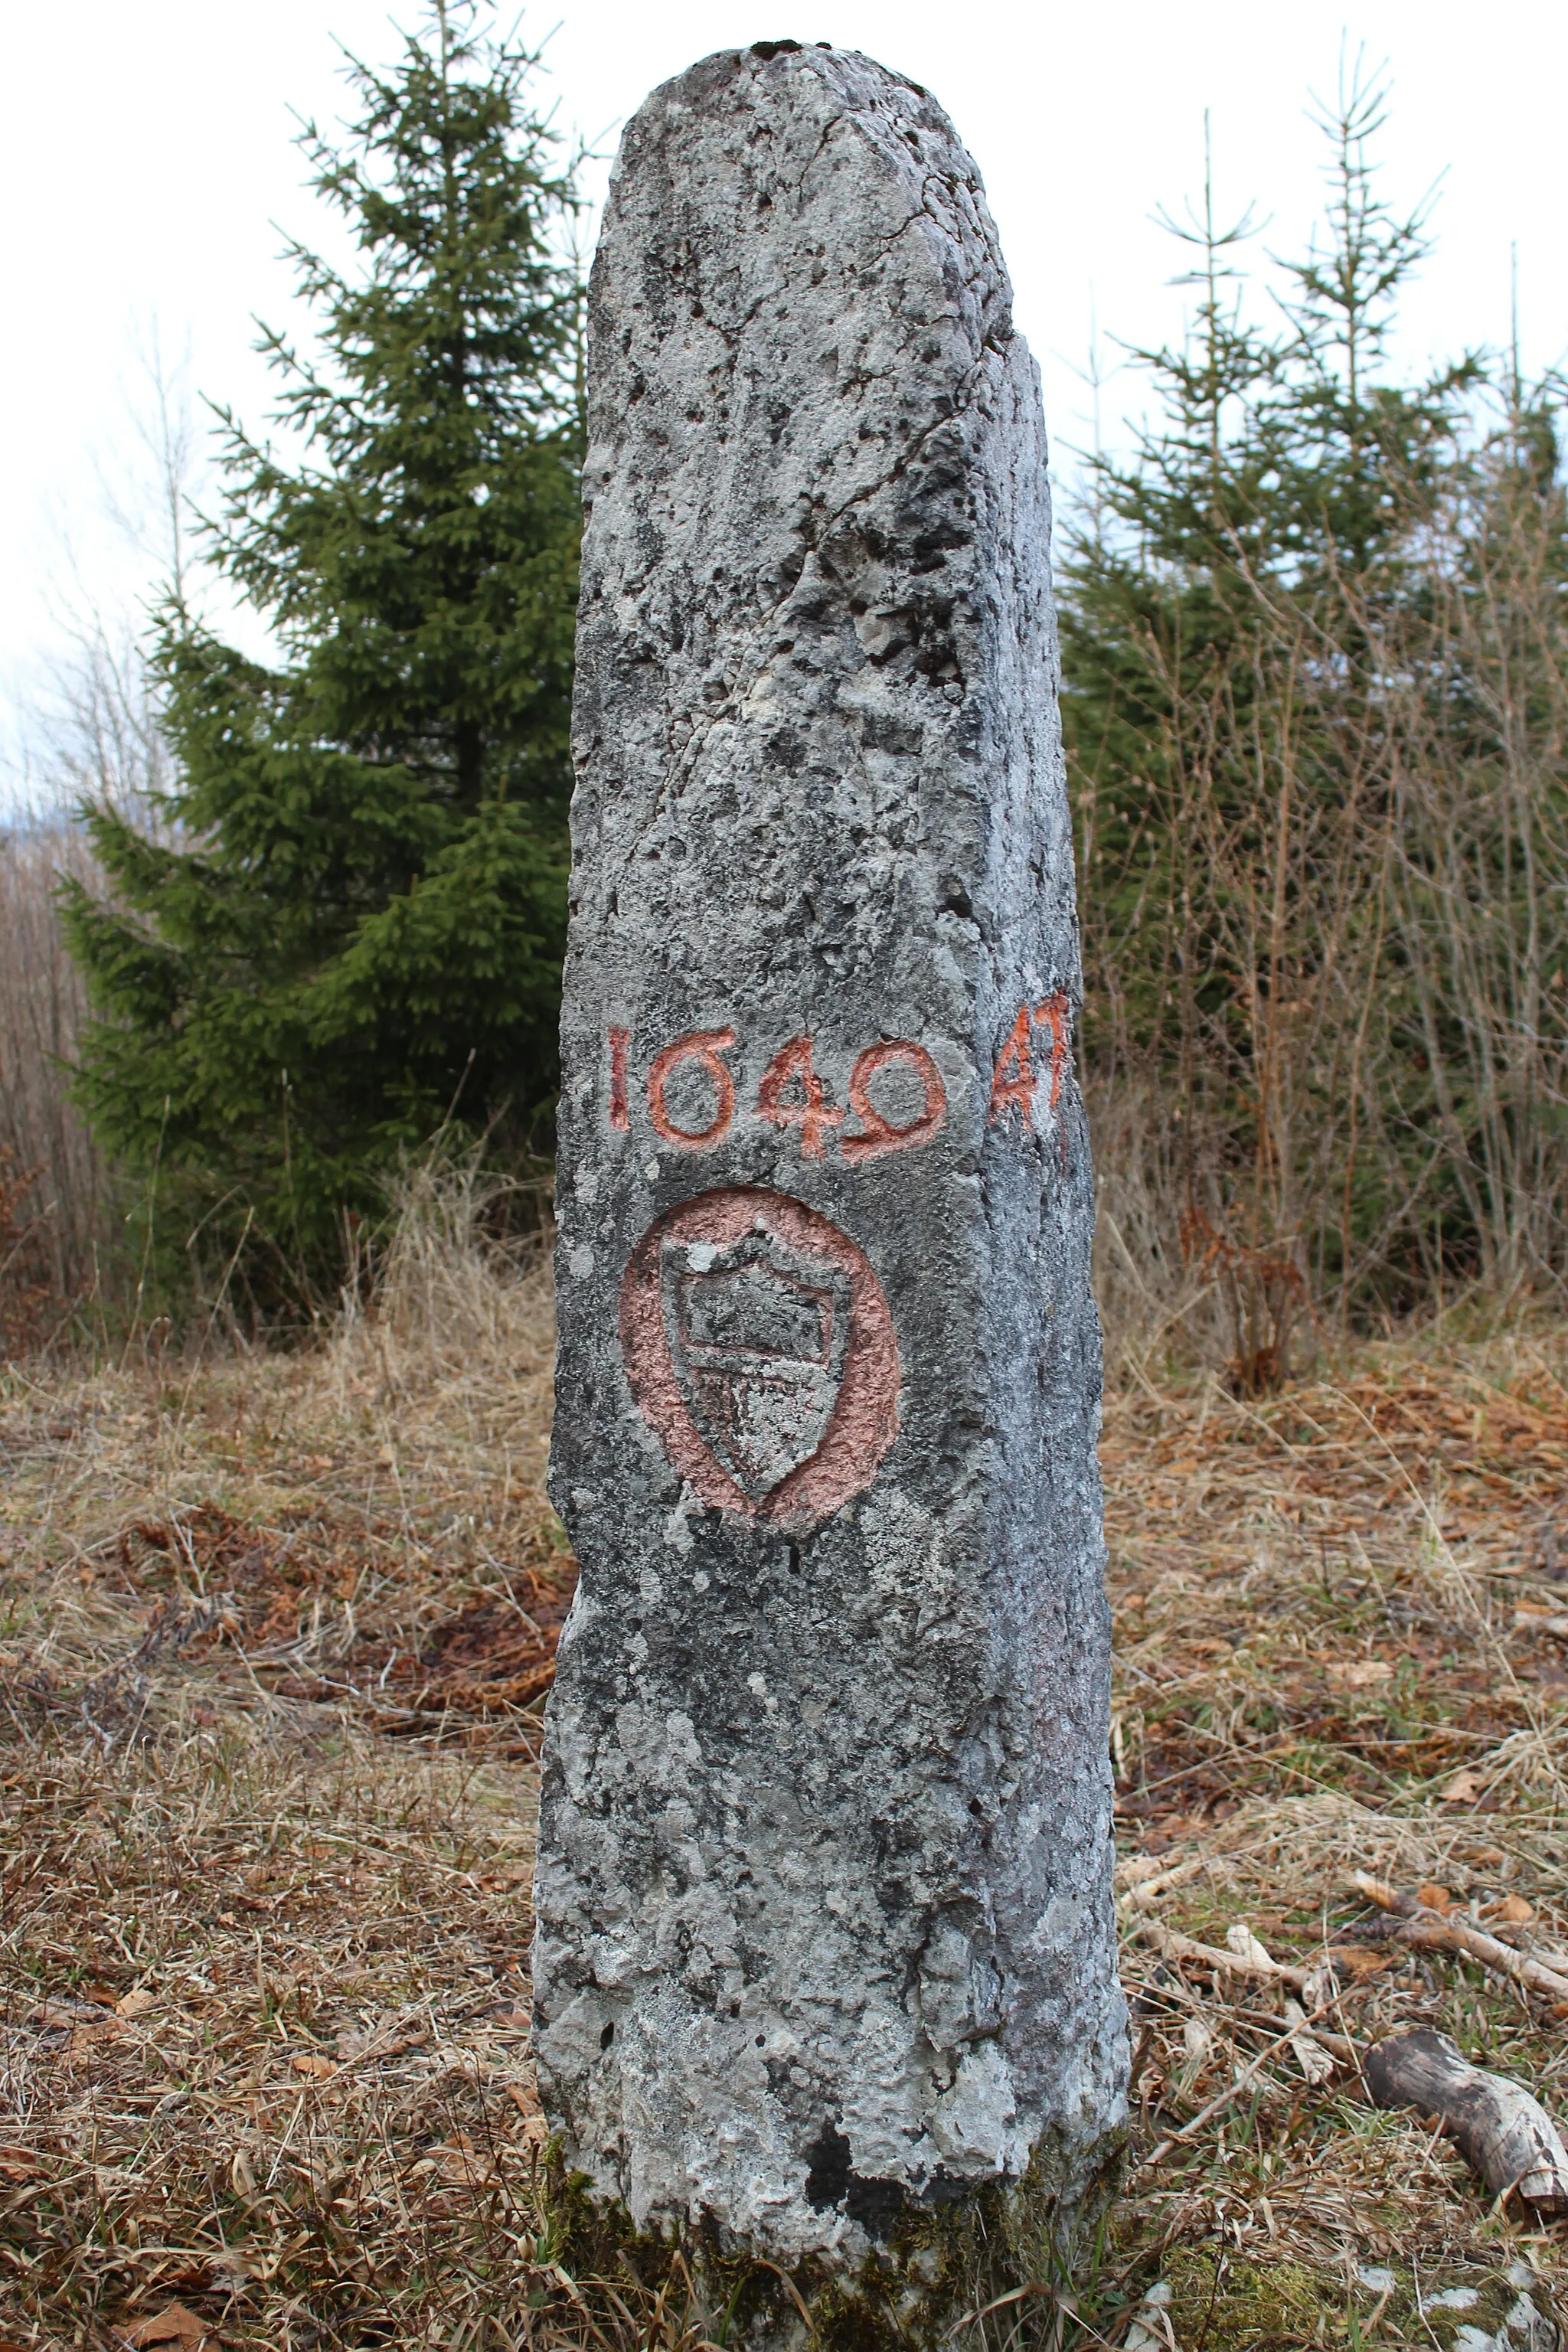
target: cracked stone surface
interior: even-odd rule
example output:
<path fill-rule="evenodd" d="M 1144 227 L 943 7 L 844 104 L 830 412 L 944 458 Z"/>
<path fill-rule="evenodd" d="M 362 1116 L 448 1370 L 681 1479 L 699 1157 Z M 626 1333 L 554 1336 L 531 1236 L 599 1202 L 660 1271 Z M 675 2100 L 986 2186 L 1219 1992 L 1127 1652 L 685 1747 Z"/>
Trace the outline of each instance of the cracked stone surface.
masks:
<path fill-rule="evenodd" d="M 551 1486 L 583 1570 L 550 1707 L 537 1884 L 535 2043 L 545 2110 L 595 2193 L 645 2225 L 699 2221 L 771 2260 L 860 2266 L 901 2224 L 1034 2179 L 1071 2200 L 1094 2178 L 1124 2118 L 1125 2014 L 1114 1971 L 1106 1615 L 1097 1465 L 1100 1341 L 1088 1282 L 1092 1187 L 1070 1038 L 1078 981 L 1071 841 L 1058 740 L 1045 438 L 1037 386 L 975 167 L 931 97 L 861 56 L 771 43 L 709 58 L 653 94 L 626 129 L 595 264 L 558 1195 L 561 1333 Z"/>

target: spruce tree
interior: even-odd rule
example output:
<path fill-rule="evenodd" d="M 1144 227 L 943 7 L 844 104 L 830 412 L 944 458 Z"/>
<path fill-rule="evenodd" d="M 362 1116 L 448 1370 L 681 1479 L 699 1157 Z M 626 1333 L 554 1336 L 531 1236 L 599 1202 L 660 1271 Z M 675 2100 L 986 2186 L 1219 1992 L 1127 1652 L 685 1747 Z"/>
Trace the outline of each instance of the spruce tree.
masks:
<path fill-rule="evenodd" d="M 215 569 L 268 624 L 276 660 L 248 659 L 174 595 L 161 609 L 153 658 L 178 778 L 146 826 L 110 804 L 86 813 L 110 888 L 100 898 L 68 883 L 65 914 L 95 1009 L 75 1073 L 79 1097 L 110 1152 L 178 1192 L 180 1217 L 224 1242 L 244 1236 L 253 1287 L 292 1292 L 334 1276 L 345 1212 L 375 1213 L 386 1169 L 451 1118 L 514 1153 L 547 1140 L 565 908 L 569 702 L 580 495 L 577 282 L 560 232 L 575 202 L 573 175 L 533 99 L 537 56 L 483 29 L 484 0 L 442 0 L 390 72 L 350 61 L 357 117 L 335 142 L 309 124 L 300 138 L 319 192 L 349 226 L 359 260 L 347 275 L 299 244 L 289 249 L 316 332 L 309 347 L 265 329 L 262 344 L 286 385 L 278 416 L 297 453 L 279 455 L 221 410 L 225 491 L 206 534 Z"/>

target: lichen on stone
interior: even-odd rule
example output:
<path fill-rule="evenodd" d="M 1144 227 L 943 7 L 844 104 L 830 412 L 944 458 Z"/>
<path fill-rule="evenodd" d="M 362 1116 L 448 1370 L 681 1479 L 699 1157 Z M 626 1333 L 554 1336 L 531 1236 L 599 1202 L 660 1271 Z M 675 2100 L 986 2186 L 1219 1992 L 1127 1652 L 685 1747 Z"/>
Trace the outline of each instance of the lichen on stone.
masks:
<path fill-rule="evenodd" d="M 1015 2242 L 1040 2181 L 1063 2214 L 1091 2198 L 1125 2123 L 1126 2011 L 1116 1979 L 1107 1614 L 1099 1481 L 1100 1338 L 1089 1284 L 1093 1184 L 1071 1036 L 1079 984 L 1071 826 L 1059 737 L 1044 418 L 978 173 L 935 101 L 862 56 L 767 44 L 708 58 L 651 96 L 626 128 L 594 270 L 557 1193 L 559 1350 L 551 1487 L 582 1571 L 548 1715 L 535 1891 L 534 2047 L 542 2101 L 568 2162 L 637 2234 L 837 2275 L 860 2314 L 1008 2251 L 1008 2294 L 1035 2286 Z"/>

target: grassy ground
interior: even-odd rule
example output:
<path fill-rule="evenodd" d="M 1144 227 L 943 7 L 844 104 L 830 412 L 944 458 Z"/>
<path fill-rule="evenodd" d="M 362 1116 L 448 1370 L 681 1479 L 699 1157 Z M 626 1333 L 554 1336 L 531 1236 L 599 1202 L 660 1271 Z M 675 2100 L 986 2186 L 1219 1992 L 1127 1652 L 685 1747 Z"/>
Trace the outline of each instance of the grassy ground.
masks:
<path fill-rule="evenodd" d="M 539 1714 L 572 1574 L 540 1491 L 547 1423 L 548 1298 L 539 1275 L 503 1275 L 428 1225 L 407 1235 L 377 1316 L 289 1360 L 222 1354 L 0 1382 L 0 1795 L 5 1825 L 0 1940 L 0 2347 L 697 2345 L 707 2330 L 687 2297 L 573 2280 L 540 2229 L 538 2107 L 528 2053 L 528 1894 Z M 1430 1888 L 1519 1945 L 1568 1946 L 1562 1864 L 1568 1602 L 1568 1332 L 1381 1347 L 1261 1409 L 1235 1403 L 1214 1381 L 1130 1381 L 1109 1411 L 1105 1453 L 1119 1660 L 1115 1724 L 1128 1980 L 1138 2046 L 1133 2174 L 1059 2340 L 1226 2347 L 1428 2344 L 1478 2352 L 1525 2287 L 1544 2313 L 1568 2263 L 1568 2227 L 1495 2210 L 1443 2140 L 1367 2103 L 1356 2054 L 1394 2022 L 1432 2022 L 1565 2111 L 1564 2018 L 1474 1964 L 1393 1942 L 1349 1883 L 1354 1869 Z M 1280 2041 L 1298 1996 L 1331 2042 Z M 1304 1989 L 1268 1964 L 1317 1971 Z"/>

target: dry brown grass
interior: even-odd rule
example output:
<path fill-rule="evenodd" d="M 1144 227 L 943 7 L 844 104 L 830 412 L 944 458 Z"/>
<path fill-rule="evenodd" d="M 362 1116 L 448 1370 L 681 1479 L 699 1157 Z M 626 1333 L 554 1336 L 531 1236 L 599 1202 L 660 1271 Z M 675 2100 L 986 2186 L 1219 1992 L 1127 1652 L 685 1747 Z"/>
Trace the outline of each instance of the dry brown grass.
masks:
<path fill-rule="evenodd" d="M 156 1360 L 0 1385 L 0 1781 L 7 1826 L 0 1960 L 0 2340 L 30 2347 L 689 2345 L 720 2324 L 684 2292 L 660 2309 L 654 2283 L 572 2281 L 545 2230 L 528 2036 L 528 1899 L 540 1704 L 572 1571 L 542 1495 L 551 1320 L 542 1265 L 489 1251 L 450 1192 L 414 1204 L 373 1314 L 356 1313 L 313 1355 Z M 1470 1964 L 1391 1942 L 1348 1886 L 1354 1868 L 1440 1885 L 1504 1934 L 1568 1945 L 1562 1859 L 1565 1643 L 1549 1622 L 1568 1613 L 1568 1333 L 1366 1350 L 1338 1377 L 1247 1407 L 1213 1384 L 1121 1390 L 1106 1425 L 1128 1982 L 1140 2051 L 1132 2173 L 1062 2342 L 1174 2341 L 1186 2352 L 1245 2346 L 1432 2344 L 1515 2296 L 1510 2264 L 1560 2280 L 1565 2235 L 1488 2202 L 1441 2141 L 1367 2105 L 1353 2053 L 1394 2021 L 1434 2021 L 1564 2109 L 1563 2020 Z M 1340 2062 L 1315 2083 L 1288 2042 L 1205 2123 L 1150 2160 L 1280 2036 L 1291 1983 L 1176 1955 L 1172 1934 L 1219 1949 L 1243 1926 L 1286 1965 L 1319 1969 Z M 1133 2313 L 1157 2277 L 1172 2300 Z M 1432 2298 L 1473 2285 L 1470 2312 Z"/>
<path fill-rule="evenodd" d="M 375 1316 L 354 1318 L 315 1356 L 134 1363 L 43 1387 L 17 1370 L 0 1388 L 5 1607 L 0 1667 L 5 1813 L 2 2310 L 23 2344 L 98 2346 L 178 2305 L 237 2346 L 448 2342 L 480 2313 L 510 2342 L 540 2285 L 531 2263 L 539 2121 L 526 2055 L 528 1908 L 539 1706 L 572 1577 L 541 1492 L 551 1322 L 542 1267 L 498 1265 L 459 1217 L 405 1219 Z"/>
<path fill-rule="evenodd" d="M 1124 1969 L 1139 2050 L 1136 2147 L 1145 2157 L 1223 2092 L 1284 2029 L 1289 1982 L 1177 1957 L 1171 1934 L 1226 1952 L 1248 1931 L 1273 1959 L 1319 1975 L 1300 1998 L 1324 2001 L 1338 2060 L 1320 2084 L 1288 2042 L 1192 2141 L 1137 2167 L 1114 2233 L 1128 2257 L 1179 2247 L 1171 2309 L 1182 2344 L 1280 2342 L 1443 2343 L 1503 2293 L 1516 2262 L 1561 2284 L 1568 2236 L 1517 2210 L 1497 2214 L 1456 2158 L 1411 2117 L 1380 2116 L 1368 2105 L 1356 2054 L 1396 2024 L 1437 2024 L 1480 2062 L 1524 2079 L 1561 2117 L 1568 2105 L 1563 2017 L 1470 1963 L 1403 1948 L 1351 1887 L 1354 1870 L 1438 1887 L 1506 1941 L 1568 1945 L 1563 1869 L 1568 1684 L 1568 1335 L 1554 1329 L 1468 1344 L 1433 1339 L 1361 1351 L 1342 1370 L 1259 1406 L 1238 1402 L 1213 1380 L 1170 1391 L 1134 1381 L 1110 1400 L 1104 1449 L 1118 1664 L 1113 1733 L 1123 1859 Z M 1428 2296 L 1469 2284 L 1480 2298 L 1468 2318 Z M 1363 2267 L 1392 2273 L 1389 2294 L 1357 2284 Z M 1301 2319 L 1302 2280 L 1315 2281 L 1316 2308 Z"/>

